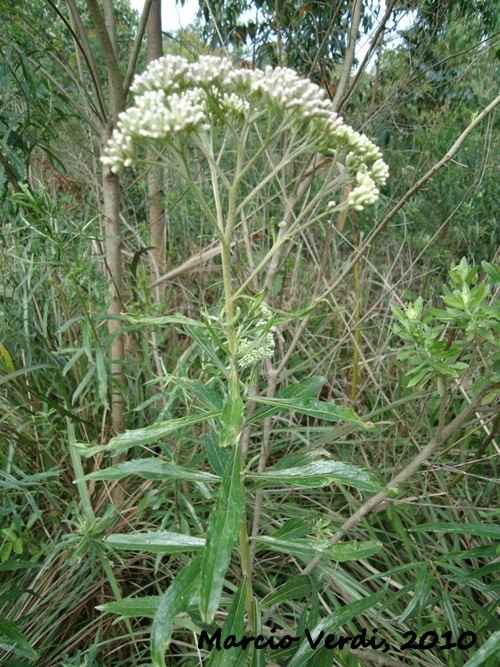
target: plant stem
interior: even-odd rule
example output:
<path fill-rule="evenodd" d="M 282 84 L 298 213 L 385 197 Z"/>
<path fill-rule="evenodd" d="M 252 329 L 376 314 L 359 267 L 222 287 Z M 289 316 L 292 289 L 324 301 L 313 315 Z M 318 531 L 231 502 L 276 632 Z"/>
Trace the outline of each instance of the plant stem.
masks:
<path fill-rule="evenodd" d="M 228 350 L 230 354 L 230 371 L 228 388 L 229 400 L 235 400 L 240 398 L 239 377 L 237 357 L 237 342 L 234 322 L 236 313 L 235 308 L 235 298 L 232 287 L 231 268 L 231 259 L 230 255 L 232 234 L 234 229 L 236 214 L 236 197 L 237 179 L 229 191 L 228 212 L 221 245 L 222 249 L 221 253 L 225 304 L 225 321 L 223 325 L 226 333 Z M 251 562 L 247 528 L 247 518 L 245 510 L 241 519 L 240 532 L 240 554 L 242 571 L 246 582 L 246 607 L 249 626 L 255 630 L 255 619 L 253 599 L 252 574 Z M 245 498 L 245 489 L 243 475 L 240 482 L 243 498 Z M 240 438 L 241 431 L 235 441 L 234 446 L 241 447 Z"/>
<path fill-rule="evenodd" d="M 93 509 L 91 501 L 86 484 L 83 478 L 85 474 L 83 468 L 79 452 L 75 445 L 76 439 L 75 434 L 74 425 L 68 418 L 67 425 L 70 457 L 76 481 L 76 484 L 86 520 L 89 526 L 94 525 L 97 519 Z M 120 588 L 115 576 L 110 562 L 107 557 L 102 554 L 100 550 L 97 550 L 98 556 L 112 591 L 117 600 L 123 600 Z M 134 633 L 129 619 L 125 619 L 125 624 L 132 640 L 137 649 Z"/>

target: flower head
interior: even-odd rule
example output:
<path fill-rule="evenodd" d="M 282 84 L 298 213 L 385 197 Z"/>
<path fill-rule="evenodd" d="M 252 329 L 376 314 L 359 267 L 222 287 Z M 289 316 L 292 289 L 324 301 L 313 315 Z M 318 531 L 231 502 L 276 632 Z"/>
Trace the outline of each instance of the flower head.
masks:
<path fill-rule="evenodd" d="M 166 146 L 180 134 L 207 132 L 208 128 L 219 124 L 221 117 L 233 123 L 253 122 L 268 115 L 281 119 L 283 128 L 296 131 L 304 150 L 337 158 L 342 155 L 345 167 L 356 181 L 346 205 L 358 210 L 375 201 L 379 195 L 379 186 L 384 185 L 388 176 L 388 166 L 383 162 L 381 150 L 366 137 L 344 123 L 323 90 L 309 80 L 301 77 L 293 70 L 281 67 L 262 70 L 236 69 L 227 58 L 203 56 L 194 64 L 179 56 L 168 55 L 149 65 L 148 69 L 134 80 L 132 90 L 135 95 L 135 104 L 121 115 L 102 161 L 115 172 L 132 165 L 136 159 L 136 146 L 154 140 L 161 140 Z"/>

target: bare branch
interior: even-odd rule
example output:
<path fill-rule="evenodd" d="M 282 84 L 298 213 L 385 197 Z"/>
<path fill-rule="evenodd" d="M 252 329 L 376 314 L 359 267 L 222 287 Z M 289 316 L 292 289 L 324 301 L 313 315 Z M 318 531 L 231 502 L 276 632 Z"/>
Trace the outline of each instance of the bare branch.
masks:
<path fill-rule="evenodd" d="M 125 98 L 127 97 L 132 81 L 136 69 L 137 61 L 140 50 L 145 32 L 150 10 L 152 4 L 152 0 L 146 0 L 138 27 L 137 33 L 132 50 L 123 85 Z"/>
<path fill-rule="evenodd" d="M 438 429 L 435 435 L 414 459 L 397 475 L 386 485 L 391 488 L 396 488 L 411 478 L 415 473 L 438 449 L 444 443 L 460 431 L 479 406 L 487 390 L 483 390 L 442 430 Z M 335 534 L 330 541 L 332 545 L 337 543 L 344 537 L 345 533 L 353 527 L 367 515 L 373 511 L 378 505 L 389 497 L 389 492 L 380 492 L 366 502 L 349 518 Z M 305 569 L 304 573 L 310 573 L 321 560 L 321 556 L 316 556 Z"/>
<path fill-rule="evenodd" d="M 109 80 L 110 104 L 110 112 L 112 123 L 116 120 L 117 114 L 125 108 L 125 98 L 122 77 L 119 69 L 119 65 L 110 36 L 107 29 L 105 19 L 98 4 L 97 0 L 86 0 L 88 9 L 99 40 L 106 64 Z"/>
<path fill-rule="evenodd" d="M 351 73 L 354 60 L 356 43 L 359 32 L 359 28 L 360 24 L 363 5 L 362 0 L 355 0 L 354 2 L 350 30 L 348 46 L 347 47 L 341 75 L 334 98 L 332 102 L 333 106 L 337 112 L 340 107 L 340 101 L 343 96 Z"/>
<path fill-rule="evenodd" d="M 500 104 L 500 94 L 471 122 L 454 143 L 447 153 L 410 189 L 385 217 L 373 230 L 366 240 L 358 249 L 342 271 L 325 292 L 320 295 L 319 299 L 324 299 L 335 290 L 336 290 L 353 268 L 366 253 L 372 245 L 375 240 L 385 228 L 390 221 L 403 207 L 436 173 L 440 169 L 449 162 L 475 128 Z M 278 368 L 278 375 L 282 372 L 296 348 L 301 337 L 308 324 L 311 315 L 307 315 L 302 321 Z"/>
<path fill-rule="evenodd" d="M 350 98 L 356 87 L 359 80 L 364 72 L 369 61 L 385 29 L 386 24 L 390 17 L 397 0 L 391 0 L 387 7 L 386 11 L 375 33 L 368 50 L 365 55 L 355 75 L 351 85 L 343 98 L 339 102 L 337 111 L 339 111 Z"/>

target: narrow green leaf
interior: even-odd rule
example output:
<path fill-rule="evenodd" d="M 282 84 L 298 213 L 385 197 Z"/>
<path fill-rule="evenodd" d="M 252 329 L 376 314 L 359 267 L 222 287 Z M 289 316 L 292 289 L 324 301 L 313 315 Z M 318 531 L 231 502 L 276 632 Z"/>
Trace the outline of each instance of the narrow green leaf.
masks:
<path fill-rule="evenodd" d="M 229 457 L 229 453 L 227 449 L 222 449 L 219 445 L 221 435 L 213 430 L 205 436 L 203 443 L 205 448 L 208 461 L 216 474 L 222 477 Z"/>
<path fill-rule="evenodd" d="M 165 653 L 170 643 L 173 630 L 173 623 L 176 615 L 188 608 L 190 601 L 197 594 L 197 581 L 200 570 L 200 558 L 196 558 L 179 572 L 161 600 L 151 628 L 151 654 L 153 667 L 166 667 L 165 658 Z"/>
<path fill-rule="evenodd" d="M 371 422 L 365 422 L 356 414 L 354 410 L 323 401 L 312 399 L 288 398 L 272 398 L 253 396 L 250 399 L 256 402 L 275 407 L 279 410 L 295 411 L 324 421 L 330 422 L 345 421 L 357 424 L 366 428 L 374 427 Z"/>
<path fill-rule="evenodd" d="M 307 539 L 303 538 L 287 539 L 264 536 L 260 536 L 253 539 L 265 548 L 292 555 L 297 556 L 313 557 L 319 555 L 325 558 L 339 562 L 343 562 L 370 557 L 379 552 L 382 547 L 381 543 L 376 541 L 358 542 L 355 541 L 330 545 L 328 539 Z"/>
<path fill-rule="evenodd" d="M 331 545 L 323 555 L 332 560 L 339 562 L 345 562 L 364 558 L 368 558 L 379 552 L 383 547 L 382 543 L 374 540 L 372 541 L 359 542 L 355 541 L 343 542 L 333 545 Z"/>
<path fill-rule="evenodd" d="M 418 571 L 418 575 L 416 579 L 415 587 L 412 596 L 408 605 L 399 618 L 399 623 L 403 624 L 407 619 L 412 617 L 418 612 L 424 609 L 429 599 L 430 589 L 433 582 L 433 576 L 429 574 L 429 564 L 426 560 Z"/>
<path fill-rule="evenodd" d="M 228 567 L 232 548 L 237 536 L 241 525 L 243 509 L 243 499 L 240 479 L 241 465 L 241 455 L 240 448 L 236 446 L 232 451 L 225 470 L 215 508 L 210 517 L 207 528 L 206 543 L 202 556 L 200 607 L 203 620 L 208 623 L 212 621 L 219 604 L 223 585 L 224 577 Z"/>
<path fill-rule="evenodd" d="M 221 420 L 226 427 L 231 428 L 237 427 L 240 425 L 243 414 L 244 405 L 241 398 L 239 397 L 234 399 L 228 398 L 224 405 L 221 416 Z"/>
<path fill-rule="evenodd" d="M 250 667 L 266 667 L 266 660 L 265 651 L 261 650 L 257 650 L 253 646 Z M 254 610 L 254 615 L 256 627 L 255 626 L 256 635 L 261 635 L 263 634 L 261 609 L 259 603 L 255 597 L 253 602 Z"/>
<path fill-rule="evenodd" d="M 329 634 L 333 634 L 352 619 L 364 613 L 365 611 L 370 610 L 375 613 L 374 606 L 384 597 L 387 586 L 376 593 L 360 600 L 346 605 L 332 614 L 320 621 L 310 633 L 311 637 L 314 642 L 320 637 L 325 637 Z M 301 644 L 292 659 L 287 665 L 287 667 L 301 667 L 308 662 L 322 645 L 322 641 L 320 641 L 316 650 L 311 647 L 307 637 Z"/>
<path fill-rule="evenodd" d="M 163 596 L 159 595 L 155 596 L 135 597 L 129 597 L 101 605 L 95 608 L 104 613 L 111 613 L 116 614 L 122 618 L 154 618 Z"/>
<path fill-rule="evenodd" d="M 32 660 L 38 657 L 36 652 L 30 645 L 26 637 L 20 632 L 15 624 L 1 616 L 0 619 L 0 648 L 8 652 L 14 653 L 15 655 Z"/>
<path fill-rule="evenodd" d="M 500 284 L 500 266 L 498 265 L 489 263 L 485 261 L 482 261 L 481 264 L 484 270 L 487 274 L 496 284 Z"/>
<path fill-rule="evenodd" d="M 309 598 L 311 597 L 311 583 L 309 577 L 306 575 L 299 575 L 290 579 L 282 586 L 277 590 L 271 593 L 263 599 L 261 604 L 263 608 L 270 607 L 285 601 L 298 599 Z"/>
<path fill-rule="evenodd" d="M 75 444 L 81 449 L 81 455 L 85 457 L 89 457 L 101 452 L 110 452 L 117 453 L 130 447 L 135 446 L 151 444 L 176 431 L 188 426 L 203 422 L 219 415 L 217 411 L 203 413 L 162 422 L 140 429 L 127 431 L 112 438 L 107 445 L 89 446 L 79 443 Z"/>
<path fill-rule="evenodd" d="M 82 348 L 77 349 L 72 356 L 65 365 L 62 371 L 62 375 L 65 376 L 71 369 L 85 352 L 85 350 L 82 346 Z"/>
<path fill-rule="evenodd" d="M 179 315 L 154 317 L 148 316 L 136 316 L 128 315 L 122 318 L 122 319 L 131 323 L 134 324 L 140 325 L 141 329 L 145 325 L 162 326 L 171 324 L 175 325 L 204 327 L 203 323 L 199 321 Z"/>
<path fill-rule="evenodd" d="M 36 568 L 40 567 L 40 564 L 35 563 L 31 561 L 21 561 L 15 560 L 13 561 L 9 560 L 0 564 L 0 572 L 7 571 L 11 571 L 21 569 L 27 569 Z"/>
<path fill-rule="evenodd" d="M 82 394 L 89 384 L 93 377 L 95 371 L 95 367 L 91 366 L 85 375 L 76 389 L 72 397 L 72 404 L 75 405 L 79 396 Z"/>
<path fill-rule="evenodd" d="M 198 345 L 207 355 L 218 369 L 222 373 L 223 377 L 227 377 L 227 369 L 225 365 L 219 357 L 213 347 L 209 338 L 202 334 L 199 328 L 199 322 L 194 326 L 185 326 L 185 331 Z"/>
<path fill-rule="evenodd" d="M 210 473 L 198 471 L 193 471 L 163 460 L 150 458 L 152 459 L 137 459 L 121 463 L 103 470 L 88 474 L 84 479 L 115 481 L 120 480 L 130 475 L 136 475 L 142 478 L 155 480 L 176 479 L 181 479 L 187 481 L 213 483 L 220 482 L 220 478 Z"/>
<path fill-rule="evenodd" d="M 314 399 L 318 393 L 327 381 L 324 377 L 317 376 L 301 380 L 297 383 L 291 384 L 286 387 L 278 393 L 276 399 Z M 278 406 L 266 406 L 256 411 L 248 423 L 255 423 L 267 417 L 278 413 L 282 408 Z"/>
<path fill-rule="evenodd" d="M 231 635 L 239 639 L 244 635 L 245 602 L 246 598 L 246 578 L 244 577 L 234 597 L 232 605 L 227 617 L 223 625 L 221 635 L 221 642 L 224 647 L 224 640 Z M 249 649 L 244 650 L 240 647 L 234 647 L 219 651 L 213 649 L 206 667 L 236 667 L 244 663 Z"/>
<path fill-rule="evenodd" d="M 267 536 L 260 536 L 252 539 L 264 549 L 268 549 L 288 554 L 291 556 L 298 556 L 312 557 L 327 550 L 328 544 L 328 540 L 318 540 L 302 538 L 283 539 Z"/>
<path fill-rule="evenodd" d="M 335 482 L 361 490 L 374 493 L 386 490 L 378 482 L 375 476 L 360 468 L 342 462 L 325 460 L 319 460 L 303 466 L 278 470 L 272 469 L 262 473 L 247 473 L 245 477 L 256 482 L 258 486 L 265 485 L 281 484 L 289 486 L 306 487 L 321 487 Z"/>
<path fill-rule="evenodd" d="M 103 352 L 101 347 L 97 346 L 95 351 L 96 355 L 96 363 L 98 382 L 98 393 L 99 399 L 103 407 L 109 409 L 107 394 L 108 386 L 108 379 L 106 365 Z"/>
<path fill-rule="evenodd" d="M 473 524 L 459 523 L 429 523 L 409 528 L 410 532 L 433 532 L 482 537 L 496 539 L 500 539 L 500 526 L 477 523 Z"/>
<path fill-rule="evenodd" d="M 233 399 L 228 397 L 222 411 L 221 418 L 223 426 L 220 439 L 220 446 L 224 448 L 234 444 L 239 433 L 243 416 L 244 406 L 243 400 L 239 397 Z"/>
<path fill-rule="evenodd" d="M 214 411 L 221 412 L 223 405 L 222 397 L 213 389 L 195 380 L 192 380 L 188 378 L 177 378 L 173 377 L 171 381 L 190 392 L 199 402 L 202 406 L 210 411 Z"/>
<path fill-rule="evenodd" d="M 104 541 L 114 548 L 121 550 L 141 551 L 151 553 L 170 553 L 183 552 L 202 549 L 205 544 L 205 539 L 171 532 L 159 532 L 150 532 L 130 534 L 111 534 L 106 537 Z"/>
<path fill-rule="evenodd" d="M 463 667 L 478 667 L 484 663 L 488 658 L 500 655 L 500 631 L 495 631 L 489 638 L 483 646 L 479 648 L 471 658 L 467 662 Z"/>

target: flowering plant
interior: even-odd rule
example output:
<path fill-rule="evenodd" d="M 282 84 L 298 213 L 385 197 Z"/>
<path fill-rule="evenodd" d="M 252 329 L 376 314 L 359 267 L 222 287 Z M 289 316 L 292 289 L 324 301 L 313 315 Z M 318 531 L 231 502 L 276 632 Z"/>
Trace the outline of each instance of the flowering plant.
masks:
<path fill-rule="evenodd" d="M 131 90 L 135 95 L 135 104 L 120 116 L 103 161 L 116 173 L 122 169 L 142 162 L 137 152 L 140 146 L 161 142 L 162 150 L 168 146 L 174 154 L 182 149 L 189 135 L 194 136 L 198 145 L 209 151 L 208 140 L 211 130 L 223 120 L 227 130 L 241 138 L 240 154 L 245 152 L 249 129 L 264 120 L 268 128 L 267 145 L 286 132 L 291 132 L 289 152 L 279 171 L 294 158 L 315 153 L 344 162 L 347 180 L 354 185 L 346 205 L 357 210 L 375 202 L 379 194 L 378 188 L 386 182 L 388 170 L 380 151 L 368 138 L 346 125 L 336 113 L 323 90 L 291 69 L 267 67 L 264 71 L 234 68 L 229 60 L 208 55 L 191 64 L 182 57 L 168 55 L 152 63 L 146 72 L 135 80 Z"/>
<path fill-rule="evenodd" d="M 290 69 L 239 70 L 226 59 L 207 56 L 194 63 L 170 55 L 155 62 L 134 83 L 135 104 L 120 116 L 103 160 L 115 172 L 134 166 L 150 165 L 152 154 L 182 177 L 220 240 L 224 290 L 223 305 L 217 316 L 205 313 L 202 322 L 179 315 L 155 318 L 132 318 L 136 325 L 148 324 L 179 326 L 191 337 L 204 361 L 205 382 L 170 375 L 168 379 L 201 407 L 196 413 L 116 436 L 106 445 L 86 449 L 86 456 L 102 451 L 117 452 L 158 442 L 167 435 L 204 422 L 208 434 L 204 442 L 212 473 L 202 472 L 156 458 L 127 461 L 87 476 L 91 479 L 117 480 L 131 474 L 151 479 L 180 479 L 204 487 L 220 487 L 202 536 L 163 532 L 107 536 L 108 544 L 117 549 L 134 548 L 157 553 L 202 552 L 181 569 L 159 603 L 152 600 L 110 603 L 102 608 L 119 613 L 155 605 L 156 613 L 152 629 L 152 660 L 154 667 L 163 667 L 177 614 L 194 610 L 205 624 L 211 624 L 223 600 L 222 593 L 233 547 L 238 537 L 242 578 L 223 628 L 223 635 L 242 633 L 246 621 L 255 636 L 262 631 L 262 604 L 253 589 L 253 564 L 258 547 L 340 560 L 366 557 L 378 551 L 379 542 L 329 544 L 324 529 L 307 538 L 307 529 L 295 534 L 258 535 L 263 488 L 270 486 L 316 487 L 336 483 L 368 493 L 382 490 L 375 476 L 352 465 L 332 460 L 325 450 L 306 452 L 266 469 L 267 453 L 264 443 L 258 469 L 254 469 L 255 456 L 248 461 L 249 428 L 286 409 L 326 422 L 346 421 L 358 427 L 369 427 L 352 410 L 315 398 L 326 379 L 313 376 L 264 397 L 254 391 L 261 362 L 270 363 L 275 354 L 274 339 L 284 321 L 294 316 L 272 308 L 269 288 L 251 297 L 244 290 L 267 267 L 267 288 L 272 286 L 284 245 L 309 226 L 346 207 L 359 210 L 375 201 L 389 173 L 378 148 L 367 138 L 345 125 L 322 90 Z M 237 226 L 258 213 L 264 191 L 275 202 L 282 197 L 282 220 L 278 224 L 272 247 L 242 283 L 235 288 L 230 255 Z M 197 179 L 196 163 L 201 158 L 209 169 L 212 191 L 209 198 Z M 332 197 L 344 186 L 350 186 L 349 195 L 336 205 Z M 247 175 L 258 166 L 260 178 L 256 185 Z M 253 531 L 248 535 L 248 513 L 253 510 Z M 263 664 L 264 656 L 256 652 L 253 664 Z M 248 644 L 240 651 L 243 662 L 250 649 Z M 298 655 L 310 650 L 301 644 Z"/>

